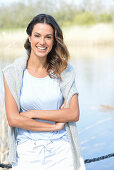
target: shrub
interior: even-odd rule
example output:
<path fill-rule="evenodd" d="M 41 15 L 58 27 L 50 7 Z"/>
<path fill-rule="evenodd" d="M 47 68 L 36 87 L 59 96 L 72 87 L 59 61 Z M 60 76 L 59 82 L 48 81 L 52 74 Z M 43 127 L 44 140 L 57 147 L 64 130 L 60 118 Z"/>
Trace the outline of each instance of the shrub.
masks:
<path fill-rule="evenodd" d="M 98 22 L 106 22 L 104 23 L 108 22 L 106 23 L 112 22 L 113 19 L 111 15 L 109 14 L 105 14 L 107 13 L 99 15 L 98 20 Z"/>
<path fill-rule="evenodd" d="M 96 23 L 96 18 L 95 14 L 94 14 L 91 12 L 83 12 L 85 13 L 80 13 L 76 15 L 75 14 L 74 21 L 77 25 L 91 25 Z"/>

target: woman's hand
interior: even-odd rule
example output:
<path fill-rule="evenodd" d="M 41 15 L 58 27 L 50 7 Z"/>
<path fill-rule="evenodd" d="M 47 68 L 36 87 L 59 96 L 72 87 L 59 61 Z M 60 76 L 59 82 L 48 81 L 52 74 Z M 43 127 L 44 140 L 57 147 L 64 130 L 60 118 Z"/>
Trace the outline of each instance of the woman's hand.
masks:
<path fill-rule="evenodd" d="M 34 113 L 35 112 L 33 110 L 29 110 L 31 111 L 24 110 L 25 111 L 20 113 L 20 114 L 25 117 L 33 119 L 31 118 L 35 118 Z M 61 107 L 62 110 L 65 106 L 65 101 Z"/>
<path fill-rule="evenodd" d="M 56 122 L 58 123 L 53 124 L 53 131 L 57 131 L 63 129 L 65 124 L 66 123 L 60 123 Z M 33 116 L 33 112 L 32 111 L 28 111 L 26 112 L 21 112 L 20 114 L 25 117 L 31 118 L 32 120 Z M 64 107 L 63 104 L 62 107 Z"/>
<path fill-rule="evenodd" d="M 20 114 L 25 117 L 30 118 L 32 119 L 33 117 L 33 111 L 31 110 L 29 111 L 21 112 Z"/>
<path fill-rule="evenodd" d="M 54 131 L 56 131 L 60 130 L 64 128 L 65 123 L 56 123 L 54 127 Z"/>
<path fill-rule="evenodd" d="M 65 124 L 66 123 L 59 122 L 55 122 L 57 123 L 53 124 L 53 131 L 58 131 L 64 128 Z M 20 115 L 21 115 L 28 118 L 33 119 L 34 117 L 34 111 L 32 110 L 28 111 L 24 110 L 24 112 L 21 112 Z M 64 108 L 66 103 L 64 102 L 62 106 L 61 107 L 62 110 Z"/>

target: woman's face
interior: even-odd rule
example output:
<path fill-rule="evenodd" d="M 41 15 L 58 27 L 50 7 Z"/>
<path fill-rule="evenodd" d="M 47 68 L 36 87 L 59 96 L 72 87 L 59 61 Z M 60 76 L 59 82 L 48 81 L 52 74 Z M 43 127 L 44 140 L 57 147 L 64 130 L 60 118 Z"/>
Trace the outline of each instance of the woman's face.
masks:
<path fill-rule="evenodd" d="M 50 25 L 43 23 L 39 23 L 35 25 L 34 26 L 32 31 L 32 35 L 29 38 L 30 43 L 31 41 L 31 55 L 34 55 L 40 58 L 45 58 L 45 60 L 48 54 L 51 50 L 53 45 L 54 39 L 54 33 L 53 29 Z"/>

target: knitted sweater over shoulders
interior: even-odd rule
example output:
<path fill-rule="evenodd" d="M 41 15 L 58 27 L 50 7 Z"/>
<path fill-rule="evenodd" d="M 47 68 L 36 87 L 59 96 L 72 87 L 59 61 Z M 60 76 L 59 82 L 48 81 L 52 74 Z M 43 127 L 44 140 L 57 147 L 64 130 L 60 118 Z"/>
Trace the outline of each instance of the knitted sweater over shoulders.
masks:
<path fill-rule="evenodd" d="M 27 62 L 28 58 L 28 55 L 24 55 L 26 56 L 16 59 L 15 62 L 12 64 L 11 64 L 3 69 L 2 72 L 5 78 L 9 88 L 16 102 L 18 109 L 19 112 L 20 110 L 20 93 L 21 85 L 22 81 L 23 71 L 26 67 Z M 69 122 L 65 124 L 65 126 L 68 136 L 73 156 L 74 164 L 74 170 L 85 170 L 85 167 L 83 159 L 81 155 L 80 146 L 77 128 L 76 126 L 76 122 Z M 78 94 L 76 87 L 75 80 L 75 72 L 72 65 L 69 62 L 68 65 L 66 69 L 61 73 L 61 77 L 62 79 L 60 82 L 60 87 L 64 98 L 66 102 L 66 108 L 70 107 L 69 106 L 70 100 L 74 94 Z M 16 161 L 16 146 L 17 148 L 16 138 L 17 134 L 16 133 L 16 128 L 14 127 L 10 127 L 9 125 L 9 162 L 11 163 L 15 163 Z"/>

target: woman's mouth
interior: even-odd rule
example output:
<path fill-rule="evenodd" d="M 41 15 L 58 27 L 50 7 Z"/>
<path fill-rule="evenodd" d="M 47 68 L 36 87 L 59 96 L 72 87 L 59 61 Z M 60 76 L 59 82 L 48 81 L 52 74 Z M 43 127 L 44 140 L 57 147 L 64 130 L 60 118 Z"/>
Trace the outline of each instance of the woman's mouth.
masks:
<path fill-rule="evenodd" d="M 46 47 L 37 47 L 37 49 L 42 50 L 46 50 L 48 48 Z"/>

